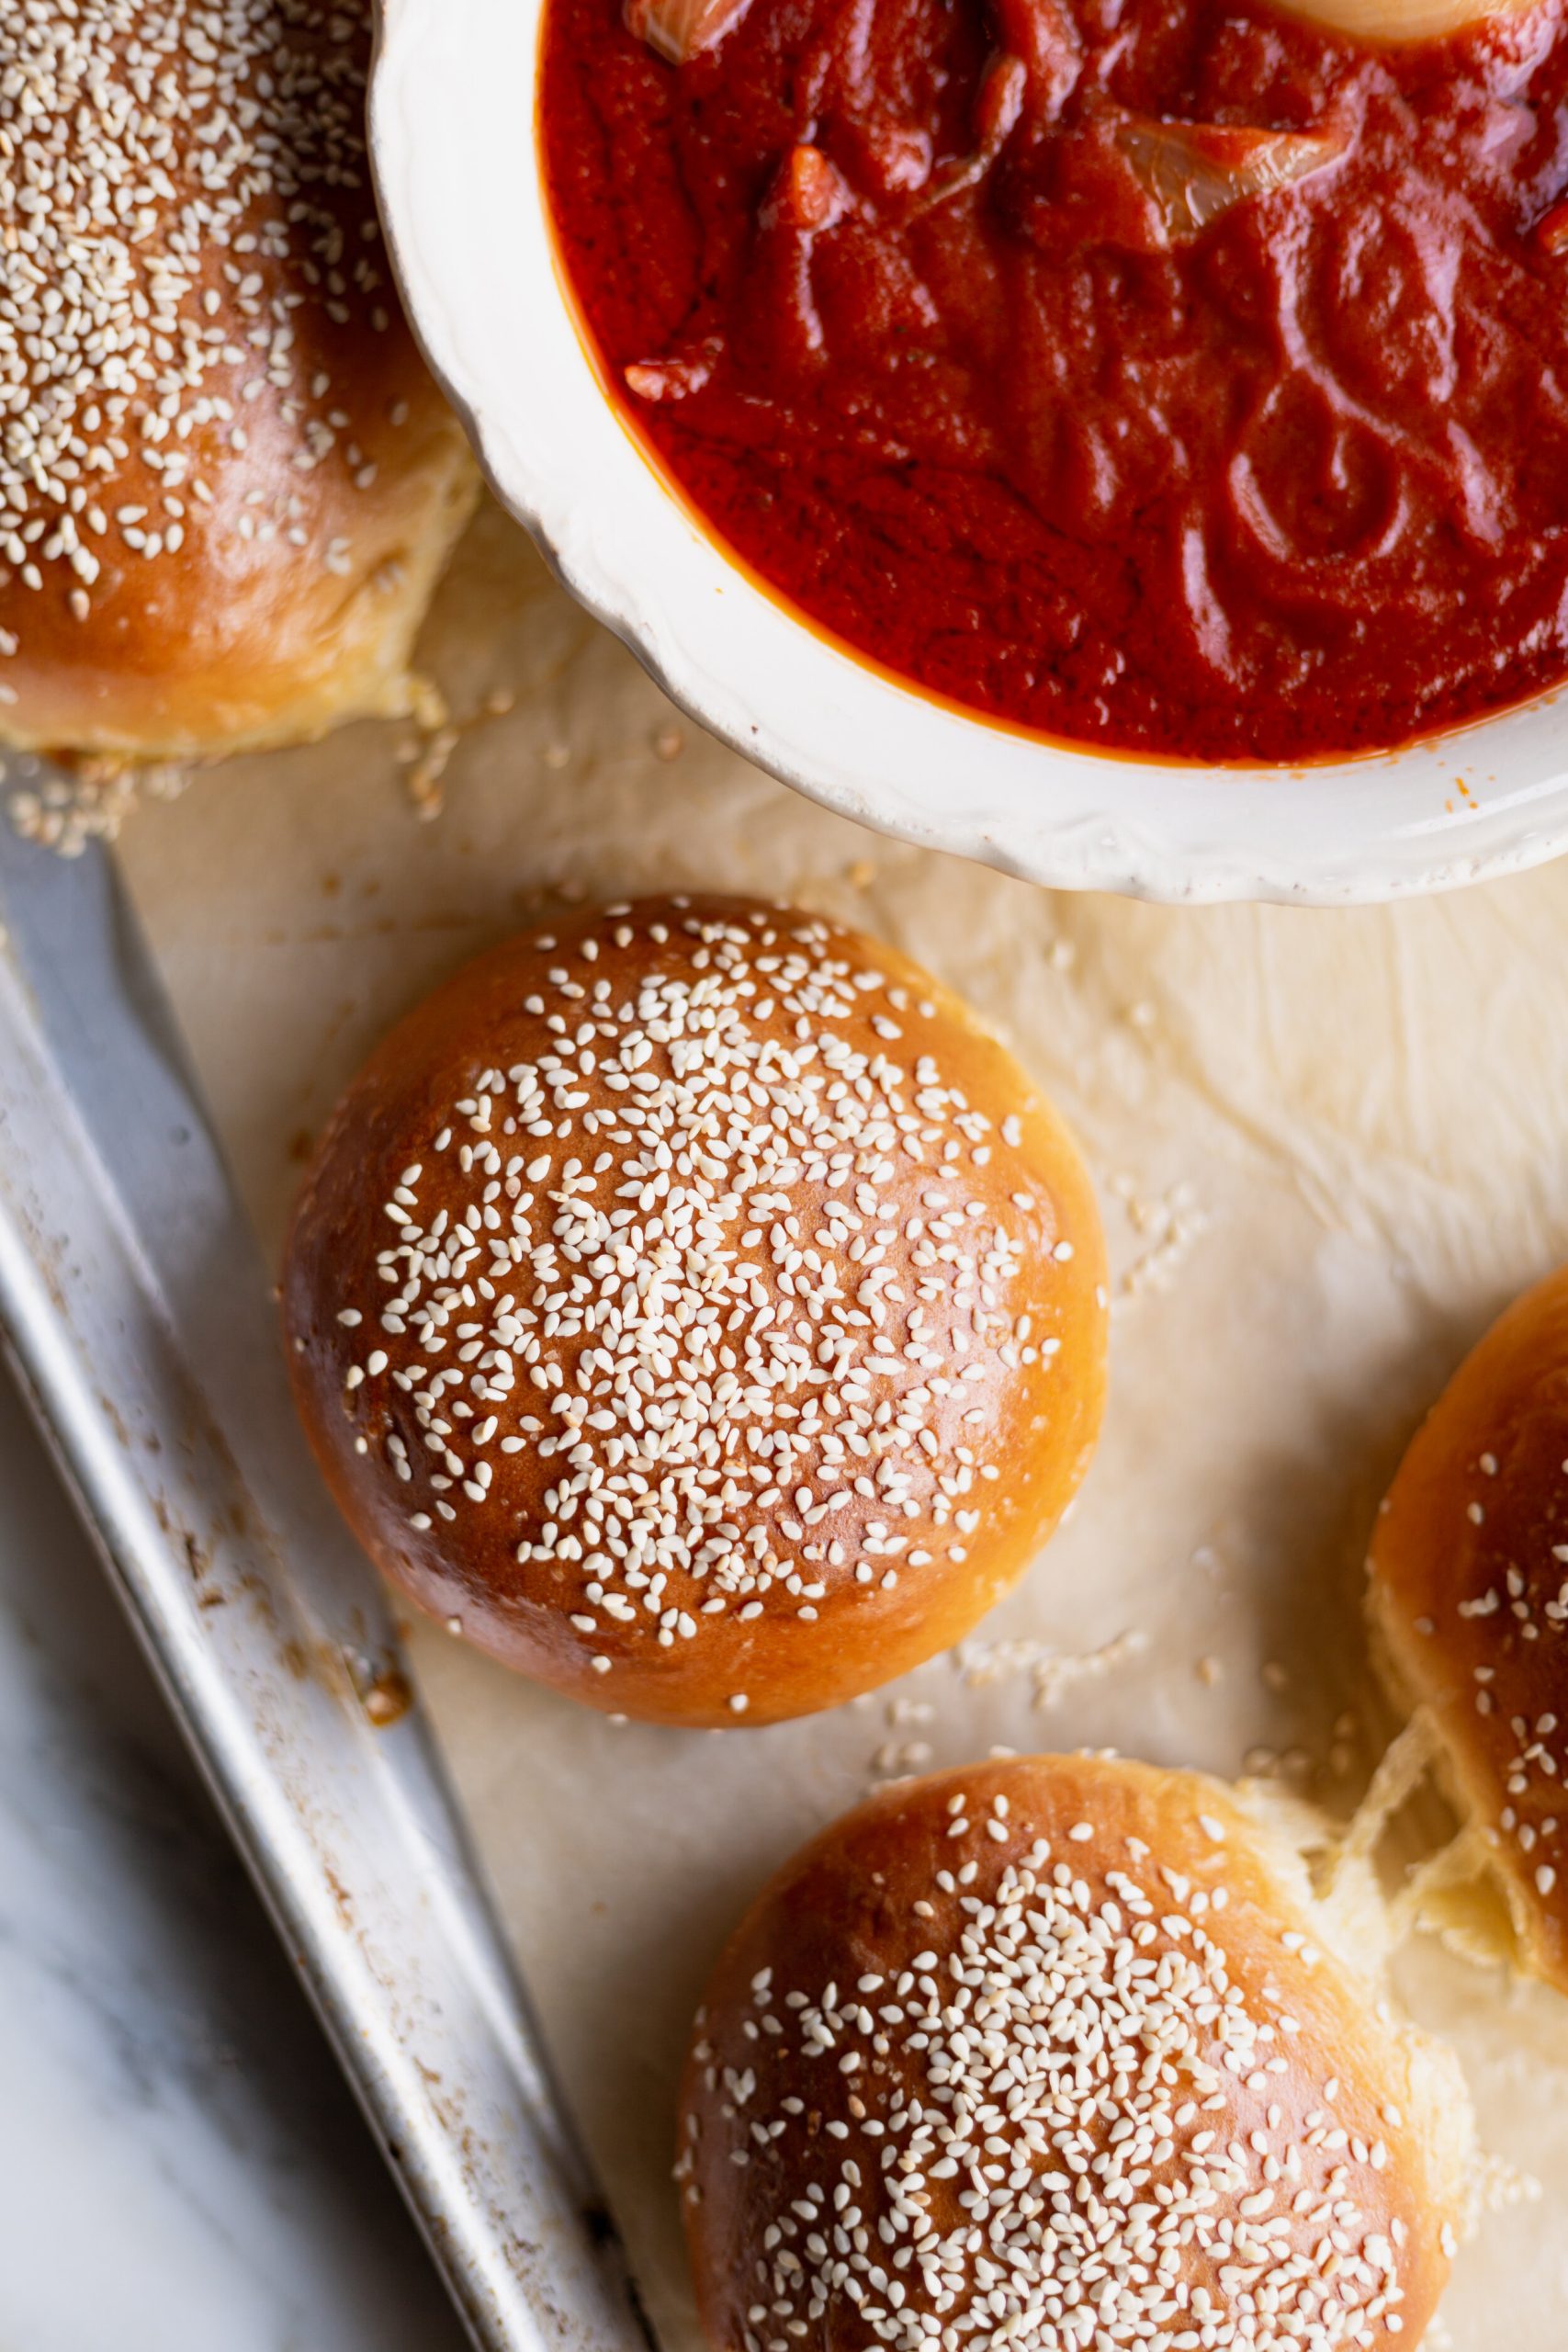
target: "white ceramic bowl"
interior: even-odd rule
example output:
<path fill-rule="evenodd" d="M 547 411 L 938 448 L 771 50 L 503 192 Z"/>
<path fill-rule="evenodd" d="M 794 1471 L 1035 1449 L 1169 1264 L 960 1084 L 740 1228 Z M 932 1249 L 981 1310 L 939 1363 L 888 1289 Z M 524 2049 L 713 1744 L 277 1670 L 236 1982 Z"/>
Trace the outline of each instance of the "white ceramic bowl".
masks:
<path fill-rule="evenodd" d="M 874 829 L 983 860 L 1041 883 L 1193 901 L 1254 898 L 1333 905 L 1434 890 L 1528 866 L 1568 847 L 1568 715 L 1542 701 L 1402 752 L 1299 771 L 1163 765 L 1048 744 L 962 716 L 875 673 L 801 625 L 735 568 L 668 493 L 600 390 L 558 280 L 534 133 L 540 0 L 380 0 L 380 48 L 372 88 L 371 148 L 392 250 L 416 328 L 502 499 L 528 527 L 571 593 L 629 644 L 670 694 L 701 723 L 791 785 Z"/>

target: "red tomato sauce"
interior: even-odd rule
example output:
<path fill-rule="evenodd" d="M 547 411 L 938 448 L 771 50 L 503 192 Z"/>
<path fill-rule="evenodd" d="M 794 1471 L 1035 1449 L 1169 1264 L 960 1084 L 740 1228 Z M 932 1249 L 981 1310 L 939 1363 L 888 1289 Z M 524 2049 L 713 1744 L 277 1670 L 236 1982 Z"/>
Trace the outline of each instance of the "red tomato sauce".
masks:
<path fill-rule="evenodd" d="M 913 682 L 998 718 L 1100 746 L 1201 759 L 1289 761 L 1391 744 L 1522 698 L 1568 673 L 1568 0 L 1443 41 L 1380 51 L 1235 0 L 754 0 L 715 48 L 672 65 L 626 27 L 620 0 L 547 0 L 539 132 L 559 250 L 608 379 L 639 433 L 718 536 L 818 626 Z"/>

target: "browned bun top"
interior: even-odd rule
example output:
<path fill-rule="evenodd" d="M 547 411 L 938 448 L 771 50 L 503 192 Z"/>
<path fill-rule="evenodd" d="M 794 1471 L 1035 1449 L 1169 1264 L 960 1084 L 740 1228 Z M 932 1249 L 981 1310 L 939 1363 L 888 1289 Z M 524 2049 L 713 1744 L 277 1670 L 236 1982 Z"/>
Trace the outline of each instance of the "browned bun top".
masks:
<path fill-rule="evenodd" d="M 1338 2352 L 1337 2347 L 1415 2346 L 1440 2293 L 1463 2208 L 1469 2114 L 1451 2061 L 1376 2013 L 1369 1985 L 1320 1945 L 1299 1864 L 1211 1781 L 1104 1759 L 1043 1758 L 974 1767 L 888 1789 L 822 1834 L 768 1886 L 723 1953 L 700 2015 L 683 2089 L 679 2173 L 702 2321 L 716 2352 L 967 2351 Z"/>
<path fill-rule="evenodd" d="M 1024 1566 L 1077 1487 L 1102 1417 L 1106 1320 L 1102 1241 L 1089 1183 L 1069 1136 L 1013 1061 L 948 991 L 893 951 L 815 916 L 742 899 L 672 898 L 577 912 L 465 969 L 389 1036 L 339 1106 L 303 1191 L 287 1255 L 286 1305 L 300 1409 L 347 1517 L 389 1576 L 505 1661 L 598 1705 L 675 1721 L 724 1724 L 804 1713 L 888 1679 L 957 1638 Z"/>
<path fill-rule="evenodd" d="M 364 141 L 370 9 L 306 0 L 78 0 L 71 6 L 9 6 L 0 23 L 0 736 L 29 747 L 183 756 L 314 731 L 343 715 L 402 707 L 410 641 L 435 573 L 472 497 L 472 463 L 403 323 L 375 209 Z"/>
<path fill-rule="evenodd" d="M 1411 1443 L 1382 1508 L 1371 1545 L 1370 1604 L 1382 1663 L 1399 1699 L 1424 1710 L 1440 1736 L 1455 1800 L 1482 1831 L 1513 1920 L 1519 1961 L 1568 1991 L 1568 1269 L 1551 1275 L 1507 1309 L 1462 1363 Z"/>

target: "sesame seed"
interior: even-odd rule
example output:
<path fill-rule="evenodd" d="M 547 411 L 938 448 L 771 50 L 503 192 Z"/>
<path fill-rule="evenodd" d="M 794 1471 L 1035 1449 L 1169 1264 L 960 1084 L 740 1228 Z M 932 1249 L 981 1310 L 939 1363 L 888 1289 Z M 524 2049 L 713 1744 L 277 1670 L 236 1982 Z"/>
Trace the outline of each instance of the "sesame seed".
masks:
<path fill-rule="evenodd" d="M 508 1046 L 487 1069 L 475 1062 L 373 1182 L 388 1217 L 374 1264 L 339 1277 L 364 1286 L 340 1314 L 379 1326 L 365 1373 L 391 1377 L 376 1400 L 393 1475 L 455 1527 L 477 1513 L 507 1526 L 516 1558 L 568 1612 L 617 1623 L 630 1646 L 668 1651 L 774 1613 L 825 1625 L 833 1600 L 962 1563 L 1004 1494 L 1005 1419 L 966 1392 L 991 1363 L 1013 1369 L 1020 1329 L 1053 1349 L 1066 1278 L 1041 1257 L 1055 1204 L 1026 1193 L 1027 1225 L 964 1158 L 994 1125 L 944 1067 L 940 1038 L 906 1049 L 874 1027 L 881 1003 L 907 1015 L 908 995 L 868 968 L 853 934 L 784 909 L 649 916 L 633 908 L 586 916 L 580 931 L 530 943 L 540 961 L 506 1011 Z"/>
<path fill-rule="evenodd" d="M 734 2335 L 745 2352 L 792 2352 L 803 2343 L 844 2341 L 897 2352 L 1063 2352 L 1102 2346 L 1131 2352 L 1371 2352 L 1404 2303 L 1407 2232 L 1388 2215 L 1392 2152 L 1338 2116 L 1339 2082 L 1303 2080 L 1301 2107 L 1272 2085 L 1297 2064 L 1284 2050 L 1296 2027 L 1265 1973 L 1239 1962 L 1135 1839 L 1130 1865 L 1053 1862 L 1043 1836 L 1024 1857 L 940 1871 L 912 1908 L 928 1940 L 913 1951 L 879 1888 L 830 1881 L 797 1935 L 788 1914 L 769 1928 L 775 1964 L 750 1976 L 749 1998 L 707 2005 L 693 2059 L 707 2101 L 685 2117 L 680 2176 L 694 2204 L 707 2197 L 699 2177 L 766 2151 L 767 2179 L 791 2185 L 735 2242 L 708 2248 L 720 2292 L 736 2295 Z M 1114 1832 L 1083 1821 L 1080 1830 L 1111 1850 Z"/>
<path fill-rule="evenodd" d="M 198 450 L 220 435 L 240 455 L 247 444 L 234 410 L 265 401 L 293 444 L 296 471 L 321 463 L 343 432 L 312 387 L 312 313 L 346 323 L 352 316 L 338 257 L 346 234 L 356 237 L 355 301 L 368 316 L 389 284 L 364 153 L 365 35 L 355 16 L 317 0 L 77 1 L 55 7 L 27 0 L 6 12 L 0 76 L 0 369 L 7 425 L 0 442 L 0 489 L 13 563 L 29 586 L 41 587 L 45 565 L 64 571 L 71 612 L 85 621 L 101 560 L 81 543 L 84 527 L 154 566 L 183 549 L 191 500 L 220 514 L 193 468 Z M 276 537 L 284 517 L 243 509 L 231 526 L 241 540 Z M 89 504 L 87 486 L 107 481 L 133 494 Z"/>
<path fill-rule="evenodd" d="M 1540 1707 L 1539 1693 L 1557 1686 L 1568 1669 L 1568 1532 L 1563 1508 L 1540 1492 L 1540 1470 L 1529 1450 L 1513 1442 L 1475 1455 L 1478 1472 L 1495 1483 L 1485 1508 L 1472 1500 L 1462 1506 L 1469 1526 L 1485 1531 L 1464 1544 L 1460 1589 L 1444 1599 L 1441 1614 L 1412 1617 L 1413 1631 L 1429 1646 L 1422 1666 L 1433 1697 L 1446 1711 L 1450 1735 L 1464 1757 L 1466 1781 L 1475 1787 L 1474 1818 L 1510 1891 L 1523 1904 L 1547 1901 L 1557 1886 L 1561 1865 L 1542 1853 L 1556 1850 L 1562 1785 L 1568 1778 L 1568 1747 L 1557 1710 Z M 1562 1421 L 1553 1369 L 1542 1372 L 1531 1411 Z M 1456 1708 L 1468 1687 L 1471 1703 Z"/>

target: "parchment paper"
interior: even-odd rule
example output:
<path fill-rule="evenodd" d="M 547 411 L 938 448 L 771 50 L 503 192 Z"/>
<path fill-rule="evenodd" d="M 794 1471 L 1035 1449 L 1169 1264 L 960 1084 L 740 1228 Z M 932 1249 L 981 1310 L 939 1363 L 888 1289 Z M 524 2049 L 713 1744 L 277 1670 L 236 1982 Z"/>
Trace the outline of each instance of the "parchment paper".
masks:
<path fill-rule="evenodd" d="M 556 587 L 513 526 L 487 511 L 466 543 L 427 634 L 426 662 L 450 702 L 456 734 L 434 748 L 375 726 L 299 753 L 229 766 L 130 820 L 120 851 L 257 1220 L 274 1248 L 311 1135 L 377 1035 L 428 986 L 559 894 L 711 885 L 790 894 L 887 936 L 945 976 L 1010 1037 L 1077 1125 L 1099 1181 L 1116 1272 L 1112 1398 L 1103 1446 L 1070 1525 L 964 1650 L 832 1715 L 766 1731 L 686 1735 L 611 1724 L 513 1680 L 433 1627 L 414 1629 L 413 1657 L 577 2114 L 617 2211 L 669 2352 L 694 2345 L 670 2177 L 674 2082 L 691 2013 L 717 1944 L 763 1876 L 805 1836 L 885 1776 L 987 1754 L 1089 1743 L 1218 1770 L 1273 1770 L 1348 1808 L 1385 1729 L 1367 1687 L 1358 1603 L 1359 1562 L 1375 1502 L 1414 1423 L 1455 1361 L 1509 1295 L 1568 1253 L 1568 865 L 1472 894 L 1384 911 L 1168 910 L 1039 892 L 973 866 L 884 842 L 818 811 L 701 736 Z M 1419 2015 L 1452 2034 L 1472 2078 L 1488 2147 L 1543 2189 L 1494 2214 L 1459 2263 L 1444 2321 L 1461 2352 L 1562 2352 L 1568 2336 L 1568 2004 L 1475 1970 L 1423 1940 L 1404 1954 L 1399 1977 Z M 444 813 L 422 823 L 410 799 L 447 750 Z"/>

